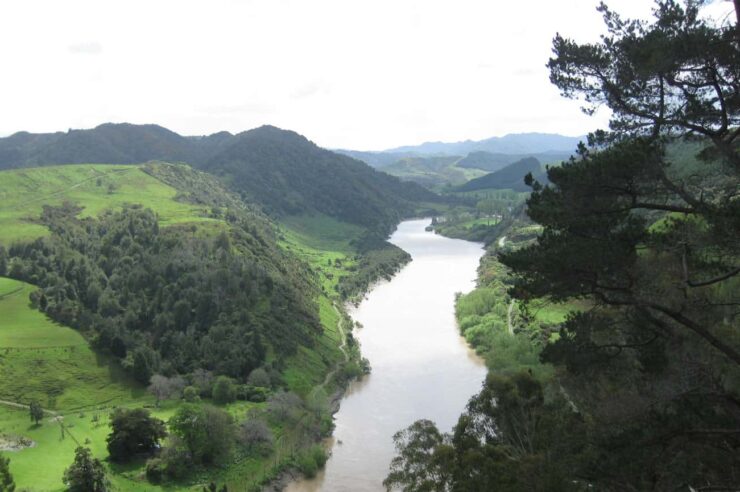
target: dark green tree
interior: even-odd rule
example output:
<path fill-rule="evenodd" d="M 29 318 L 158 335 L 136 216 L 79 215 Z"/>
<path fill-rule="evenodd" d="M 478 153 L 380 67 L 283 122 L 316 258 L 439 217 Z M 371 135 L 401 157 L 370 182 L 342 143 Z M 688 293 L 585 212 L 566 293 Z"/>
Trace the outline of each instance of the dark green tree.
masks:
<path fill-rule="evenodd" d="M 212 396 L 215 403 L 222 404 L 230 403 L 236 400 L 236 388 L 232 379 L 225 376 L 219 376 L 216 380 L 212 392 Z"/>
<path fill-rule="evenodd" d="M 10 459 L 4 456 L 0 456 L 0 492 L 14 492 L 16 487 L 11 473 L 9 467 Z"/>
<path fill-rule="evenodd" d="M 43 409 L 40 404 L 37 400 L 32 400 L 29 405 L 29 413 L 31 421 L 35 422 L 36 425 L 39 425 L 40 421 L 43 420 L 44 413 Z"/>
<path fill-rule="evenodd" d="M 115 410 L 111 416 L 111 423 L 112 431 L 107 438 L 107 447 L 112 461 L 121 462 L 127 461 L 138 455 L 153 452 L 157 447 L 159 443 L 166 435 L 165 423 L 161 420 L 151 416 L 150 412 L 144 408 L 130 409 L 119 408 Z"/>
<path fill-rule="evenodd" d="M 571 315 L 561 328 L 559 338 L 543 350 L 543 358 L 565 369 L 558 381 L 578 408 L 588 414 L 591 455 L 578 457 L 579 474 L 603 490 L 663 489 L 686 487 L 730 488 L 740 468 L 740 384 L 740 345 L 737 309 L 740 304 L 740 200 L 740 164 L 736 137 L 740 134 L 740 42 L 737 25 L 711 25 L 700 16 L 701 2 L 679 3 L 669 0 L 657 2 L 654 23 L 622 19 L 602 4 L 601 8 L 609 33 L 597 44 L 579 44 L 559 36 L 554 41 L 555 56 L 550 61 L 551 79 L 569 97 L 584 97 L 589 106 L 605 104 L 612 110 L 611 132 L 592 135 L 590 148 L 581 145 L 577 158 L 547 172 L 550 184 L 544 187 L 528 178 L 534 189 L 528 204 L 528 215 L 544 229 L 535 244 L 501 256 L 500 260 L 514 271 L 512 295 L 524 301 L 544 298 L 557 302 L 586 299 L 591 309 Z"/>
<path fill-rule="evenodd" d="M 169 425 L 172 433 L 180 439 L 196 463 L 215 463 L 230 453 L 233 446 L 235 433 L 234 422 L 230 414 L 213 406 L 193 404 L 188 403 L 181 406 L 170 420 Z"/>
<path fill-rule="evenodd" d="M 75 459 L 71 466 L 65 470 L 63 477 L 64 482 L 70 492 L 106 492 L 110 489 L 110 485 L 106 475 L 104 466 L 97 458 L 93 458 L 89 448 L 77 447 L 75 451 Z"/>

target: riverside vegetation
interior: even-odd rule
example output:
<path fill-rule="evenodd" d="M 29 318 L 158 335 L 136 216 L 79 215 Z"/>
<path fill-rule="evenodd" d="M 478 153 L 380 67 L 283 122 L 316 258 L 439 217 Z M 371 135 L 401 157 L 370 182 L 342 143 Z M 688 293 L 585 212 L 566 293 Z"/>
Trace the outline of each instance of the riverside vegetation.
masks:
<path fill-rule="evenodd" d="M 306 205 L 298 215 L 278 204 L 248 201 L 236 179 L 224 178 L 235 192 L 226 189 L 222 180 L 184 165 L 167 163 L 54 165 L 1 171 L 0 310 L 3 316 L 0 391 L 3 450 L 11 450 L 9 469 L 18 488 L 70 490 L 246 489 L 257 488 L 291 466 L 310 476 L 325 462 L 324 449 L 313 444 L 331 431 L 332 400 L 348 380 L 367 371 L 341 303 L 362 293 L 375 279 L 392 275 L 408 256 L 382 239 L 397 218 L 427 204 L 395 196 L 388 188 L 405 186 L 395 179 L 380 192 L 365 180 L 390 180 L 354 161 L 356 185 L 347 189 L 366 190 L 355 211 Z M 309 155 L 313 166 L 331 166 L 333 157 L 299 137 L 283 132 Z M 253 134 L 249 144 L 276 152 L 286 144 L 256 142 Z M 29 426 L 27 405 L 47 413 Z M 102 139 L 95 151 L 114 155 L 114 145 Z M 371 197 L 376 219 L 361 211 Z M 320 200 L 321 193 L 304 188 L 308 200 Z M 282 138 L 279 129 L 268 129 L 269 139 Z M 53 160 L 63 158 L 47 148 L 44 155 Z M 123 132 L 138 132 L 140 128 L 122 125 Z M 420 189 L 418 197 L 438 199 Z M 38 462 L 44 462 L 44 474 L 36 473 Z M 101 131 L 108 136 L 116 124 Z"/>
<path fill-rule="evenodd" d="M 584 97 L 589 111 L 601 103 L 612 109 L 611 132 L 595 132 L 571 160 L 547 170 L 548 185 L 530 175 L 525 180 L 532 188 L 525 214 L 492 227 L 478 288 L 457 301 L 457 315 L 463 335 L 485 356 L 491 370 L 481 392 L 472 398 L 451 434 L 442 434 L 431 421 L 421 420 L 394 436 L 398 451 L 385 484 L 409 491 L 484 490 L 735 490 L 740 476 L 740 346 L 739 329 L 740 159 L 738 155 L 740 27 L 729 19 L 719 26 L 702 18 L 700 2 L 657 1 L 653 23 L 625 20 L 603 4 L 599 7 L 609 31 L 599 43 L 584 45 L 557 35 L 550 64 L 551 80 L 569 97 Z"/>

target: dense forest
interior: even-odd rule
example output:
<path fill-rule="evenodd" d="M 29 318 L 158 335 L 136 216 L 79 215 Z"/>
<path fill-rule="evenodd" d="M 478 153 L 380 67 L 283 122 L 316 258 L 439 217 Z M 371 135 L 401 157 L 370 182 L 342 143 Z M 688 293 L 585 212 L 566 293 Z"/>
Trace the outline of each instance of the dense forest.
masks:
<path fill-rule="evenodd" d="M 78 218 L 80 209 L 70 202 L 58 207 L 45 206 L 41 221 L 51 229 L 51 235 L 31 242 L 15 244 L 0 253 L 1 274 L 36 284 L 42 289 L 34 294 L 33 303 L 57 321 L 89 333 L 95 346 L 120 358 L 138 380 L 146 384 L 154 373 L 181 374 L 203 369 L 245 380 L 249 373 L 264 363 L 268 346 L 284 355 L 292 353 L 298 345 L 310 345 L 319 329 L 314 301 L 315 287 L 302 265 L 279 248 L 266 217 L 241 205 L 210 178 L 181 166 L 151 166 L 149 170 L 172 182 L 191 183 L 191 199 L 210 204 L 216 214 L 222 213 L 229 227 L 210 229 L 206 226 L 187 225 L 160 229 L 155 213 L 134 205 L 93 218 Z"/>
<path fill-rule="evenodd" d="M 737 138 L 740 134 L 740 27 L 731 21 L 718 26 L 702 18 L 700 2 L 657 1 L 654 22 L 626 20 L 604 5 L 600 6 L 608 32 L 597 44 L 582 44 L 558 35 L 549 65 L 552 82 L 568 97 L 585 99 L 588 112 L 603 104 L 613 111 L 609 131 L 595 132 L 570 161 L 547 170 L 548 184 L 529 175 L 526 182 L 533 188 L 525 211 L 540 231 L 536 237 L 495 253 L 484 264 L 480 288 L 457 304 L 463 332 L 486 356 L 492 371 L 450 435 L 441 433 L 431 421 L 420 421 L 395 435 L 399 453 L 385 484 L 411 490 L 736 490 L 740 478 L 740 345 L 738 313 L 740 285 L 740 157 Z M 570 311 L 563 321 L 541 323 L 534 313 L 544 303 Z M 504 332 L 505 293 L 520 307 L 512 335 Z"/>

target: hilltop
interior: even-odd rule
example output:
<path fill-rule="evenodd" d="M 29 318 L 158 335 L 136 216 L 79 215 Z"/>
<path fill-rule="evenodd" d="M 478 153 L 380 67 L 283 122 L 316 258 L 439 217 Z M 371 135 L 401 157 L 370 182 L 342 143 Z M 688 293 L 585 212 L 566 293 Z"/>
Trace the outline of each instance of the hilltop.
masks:
<path fill-rule="evenodd" d="M 225 131 L 201 137 L 185 137 L 157 125 L 109 124 L 92 129 L 44 134 L 19 133 L 0 139 L 0 169 L 5 169 L 81 163 L 131 164 L 153 161 L 183 162 L 222 177 L 229 188 L 276 216 L 304 213 L 321 213 L 387 234 L 402 215 L 411 213 L 418 201 L 438 201 L 437 196 L 415 184 L 405 182 L 374 170 L 360 161 L 321 148 L 297 133 L 270 126 L 266 126 L 233 135 Z"/>
<path fill-rule="evenodd" d="M 542 169 L 541 163 L 535 158 L 530 157 L 522 159 L 499 170 L 471 180 L 458 188 L 459 191 L 472 191 L 484 189 L 509 189 L 517 191 L 529 191 L 529 187 L 524 184 L 524 176 L 530 173 L 537 179 L 544 182 L 546 181 L 546 176 Z"/>

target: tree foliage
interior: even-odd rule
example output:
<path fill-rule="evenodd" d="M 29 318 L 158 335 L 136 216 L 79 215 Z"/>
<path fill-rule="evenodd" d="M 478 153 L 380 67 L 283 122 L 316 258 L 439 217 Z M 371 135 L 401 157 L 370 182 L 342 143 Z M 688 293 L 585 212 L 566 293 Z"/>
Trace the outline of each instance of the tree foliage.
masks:
<path fill-rule="evenodd" d="M 553 376 L 525 372 L 490 375 L 482 392 L 472 399 L 451 435 L 441 435 L 429 425 L 420 425 L 398 435 L 399 452 L 387 484 L 416 490 L 468 490 L 731 490 L 740 474 L 740 246 L 740 171 L 736 138 L 740 132 L 740 42 L 738 25 L 714 25 L 701 16 L 701 2 L 657 1 L 654 22 L 624 20 L 602 4 L 601 8 L 609 33 L 597 43 L 584 45 L 557 35 L 550 66 L 552 80 L 568 97 L 584 97 L 590 110 L 603 103 L 612 110 L 611 133 L 596 132 L 570 161 L 549 169 L 546 186 L 529 176 L 533 189 L 526 212 L 543 229 L 535 241 L 498 257 L 511 271 L 509 292 L 524 308 L 541 301 L 578 306 L 559 327 L 557 338 L 547 326 L 531 339 L 544 342 L 541 361 L 555 365 Z M 466 335 L 497 348 L 498 338 L 486 334 L 486 316 L 498 308 L 481 293 L 465 297 L 465 311 L 471 313 L 460 324 Z"/>
<path fill-rule="evenodd" d="M 281 355 L 291 354 L 299 344 L 310 345 L 320 330 L 312 283 L 296 262 L 279 249 L 262 219 L 247 214 L 235 216 L 229 227 L 230 251 L 219 246 L 219 236 L 195 236 L 188 227 L 159 229 L 155 213 L 134 206 L 96 218 L 76 219 L 79 209 L 69 204 L 57 208 L 45 207 L 44 220 L 52 230 L 52 236 L 9 248 L 14 267 L 10 275 L 41 286 L 39 306 L 54 319 L 91 333 L 95 346 L 119 358 L 139 381 L 147 384 L 155 373 L 189 373 L 197 369 L 209 370 L 243 380 L 254 369 L 262 365 L 268 343 Z"/>
<path fill-rule="evenodd" d="M 29 405 L 29 412 L 30 418 L 37 426 L 43 419 L 44 415 L 44 411 L 40 404 L 37 400 L 32 400 Z"/>
<path fill-rule="evenodd" d="M 10 460 L 4 456 L 0 456 L 0 492 L 14 492 L 16 487 L 14 480 L 9 468 Z"/>
<path fill-rule="evenodd" d="M 120 408 L 115 410 L 111 416 L 111 423 L 112 431 L 107 438 L 107 447 L 112 461 L 121 462 L 127 461 L 138 455 L 152 452 L 158 447 L 159 443 L 167 434 L 165 424 L 162 420 L 152 417 L 149 411 L 141 408 L 133 409 L 126 409 Z"/>
<path fill-rule="evenodd" d="M 235 432 L 233 419 L 229 413 L 209 405 L 200 405 L 187 403 L 179 407 L 174 416 L 170 419 L 169 424 L 172 433 L 180 439 L 183 447 L 187 450 L 193 462 L 200 464 L 211 464 L 216 463 L 224 457 L 229 455 L 233 446 Z"/>
<path fill-rule="evenodd" d="M 106 475 L 104 466 L 97 458 L 93 458 L 89 448 L 77 447 L 75 451 L 75 459 L 71 466 L 65 470 L 63 480 L 70 492 L 106 492 L 110 489 L 110 485 Z"/>

